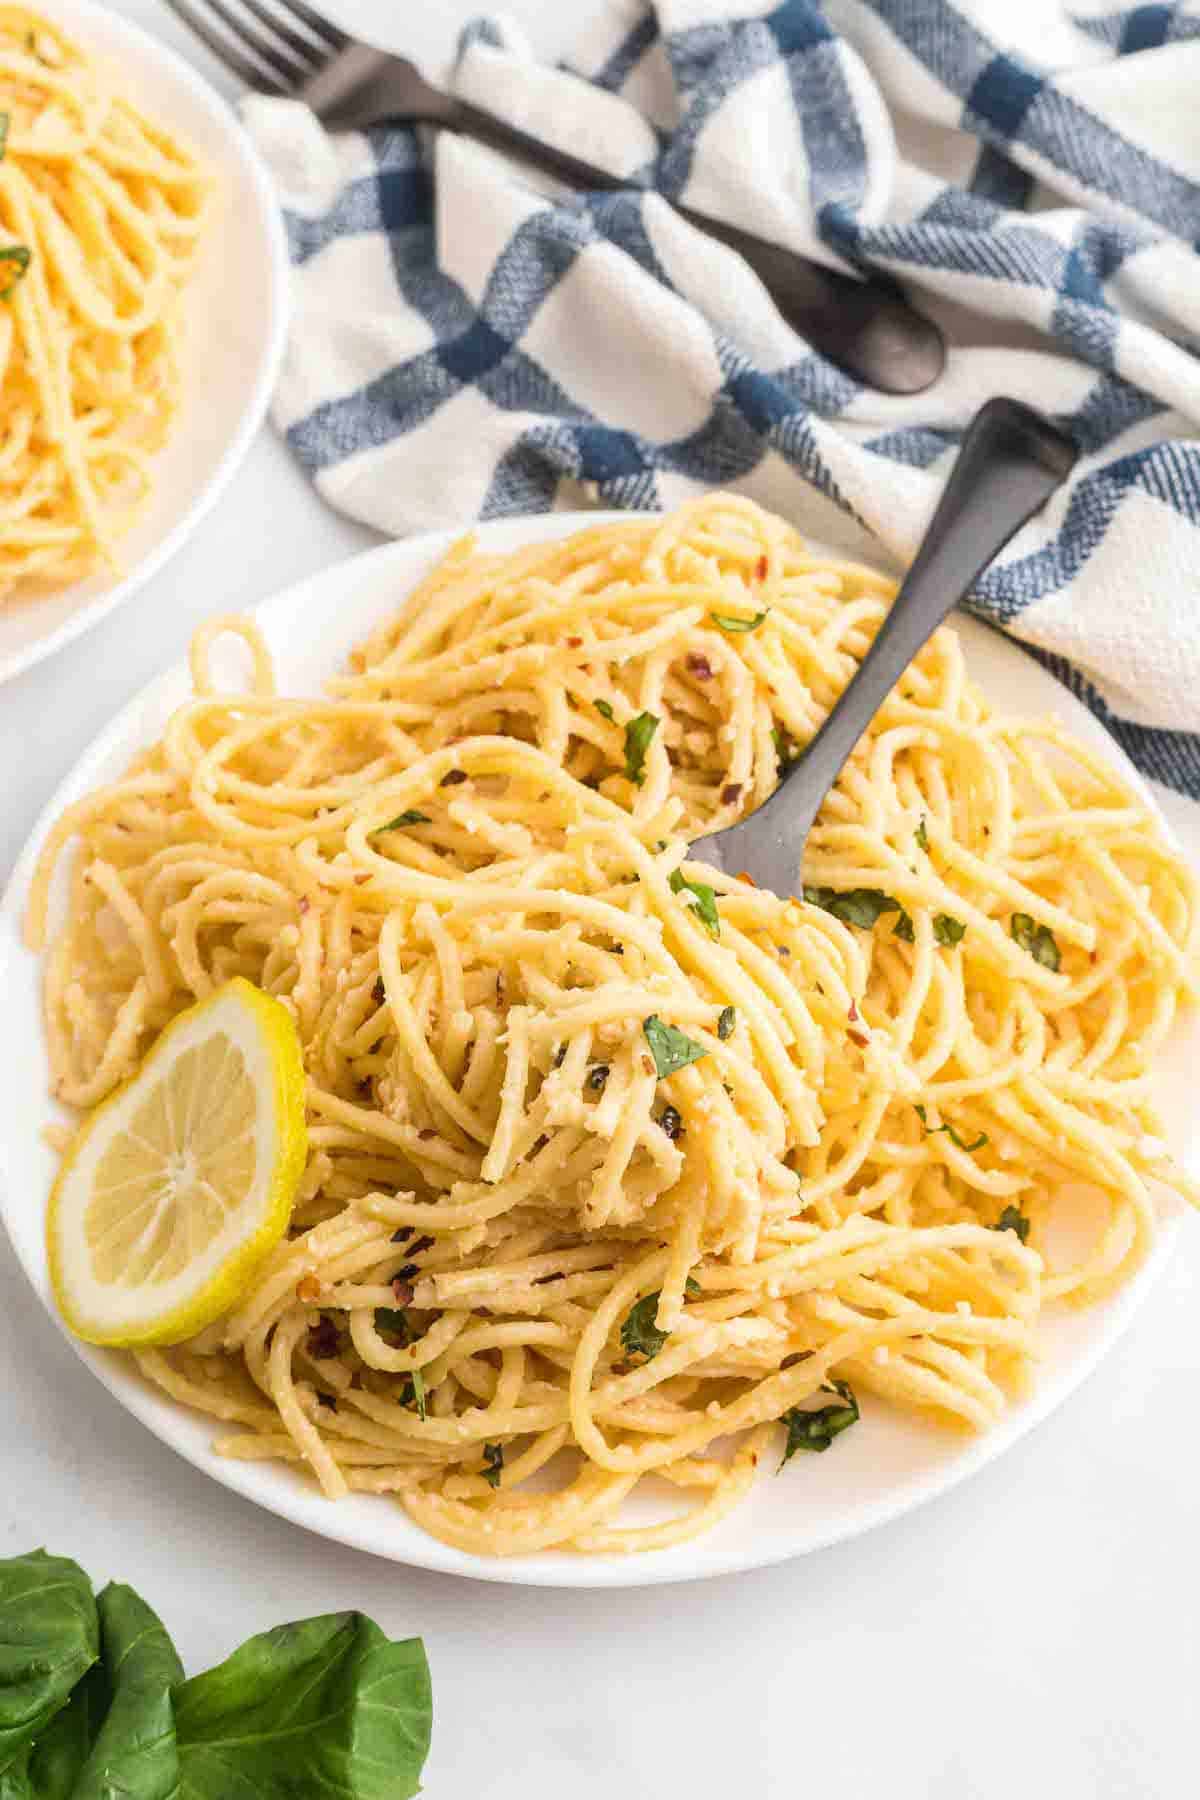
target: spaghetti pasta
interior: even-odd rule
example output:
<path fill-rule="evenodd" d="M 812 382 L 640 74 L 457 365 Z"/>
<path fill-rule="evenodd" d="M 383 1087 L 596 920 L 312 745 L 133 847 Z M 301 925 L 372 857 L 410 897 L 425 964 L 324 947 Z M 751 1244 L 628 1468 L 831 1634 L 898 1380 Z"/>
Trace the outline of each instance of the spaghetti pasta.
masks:
<path fill-rule="evenodd" d="M 188 150 L 123 98 L 108 74 L 54 23 L 22 5 L 0 5 L 0 304 L 0 597 L 62 584 L 116 563 L 116 543 L 133 524 L 151 491 L 153 458 L 166 441 L 179 405 L 180 301 L 195 260 L 207 202 L 208 180 Z"/>
<path fill-rule="evenodd" d="M 609 524 L 499 558 L 462 541 L 315 701 L 280 697 L 253 623 L 214 619 L 193 646 L 196 695 L 120 782 L 69 811 L 48 840 L 30 904 L 32 940 L 43 942 L 55 859 L 78 838 L 64 919 L 47 952 L 45 1006 L 56 1093 L 88 1108 L 126 1076 L 171 1016 L 233 975 L 247 976 L 291 1007 L 306 1054 L 310 1156 L 289 1234 L 232 1314 L 193 1342 L 140 1355 L 144 1372 L 177 1399 L 222 1421 L 222 1453 L 298 1464 L 330 1494 L 386 1492 L 438 1538 L 480 1554 L 659 1549 L 709 1528 L 744 1497 L 769 1442 L 820 1450 L 858 1417 L 858 1392 L 984 1430 L 1028 1381 L 1044 1305 L 1095 1300 L 1129 1277 L 1154 1237 L 1156 1185 L 1192 1193 L 1167 1156 L 1148 1094 L 1151 1059 L 1195 979 L 1196 888 L 1152 816 L 1103 761 L 1048 721 L 994 717 L 967 676 L 955 631 L 943 627 L 911 667 L 846 766 L 804 849 L 804 899 L 780 898 L 706 864 L 702 836 L 759 804 L 830 709 L 884 617 L 893 587 L 871 571 L 814 557 L 786 524 L 736 496 L 714 495 L 666 518 Z M 209 665 L 212 642 L 232 630 L 252 652 L 251 690 L 221 693 Z M 651 1477 L 672 1501 L 650 1526 L 621 1519 L 624 1498 Z M 1083 1212 L 1089 1228 L 1066 1255 L 1055 1242 L 1063 1214 Z"/>

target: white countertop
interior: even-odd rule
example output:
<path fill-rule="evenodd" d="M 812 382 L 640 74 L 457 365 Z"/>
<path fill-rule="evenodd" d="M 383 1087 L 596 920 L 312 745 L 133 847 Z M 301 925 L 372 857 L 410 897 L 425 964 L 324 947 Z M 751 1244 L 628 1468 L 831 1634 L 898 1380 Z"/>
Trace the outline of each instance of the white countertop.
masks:
<path fill-rule="evenodd" d="M 209 1665 L 255 1629 L 318 1611 L 361 1607 L 394 1635 L 423 1634 L 435 1679 L 434 1745 L 425 1780 L 431 1800 L 633 1800 L 652 1795 L 771 1800 L 804 1792 L 900 1800 L 1168 1800 L 1195 1792 L 1200 1350 L 1200 1223 L 1124 1342 L 1052 1421 L 954 1493 L 865 1538 L 779 1568 L 695 1585 L 622 1592 L 523 1590 L 410 1571 L 316 1539 L 255 1509 L 192 1470 L 128 1417 L 80 1365 L 43 1314 L 0 1237 L 0 1416 L 4 1420 L 0 1556 L 40 1545 L 77 1557 L 95 1578 L 129 1580 L 162 1612 L 190 1671 Z M 163 573 L 113 617 L 0 693 L 0 883 L 46 797 L 115 708 L 181 651 L 206 612 L 249 604 L 373 540 L 323 507 L 279 443 L 265 431 L 225 499 Z M 426 0 L 405 30 L 409 46 L 432 58 L 447 51 L 469 0 Z M 508 0 L 551 47 L 592 0 Z M 118 8 L 204 60 L 158 0 L 115 0 Z M 340 18 L 395 17 L 394 0 L 340 0 Z"/>

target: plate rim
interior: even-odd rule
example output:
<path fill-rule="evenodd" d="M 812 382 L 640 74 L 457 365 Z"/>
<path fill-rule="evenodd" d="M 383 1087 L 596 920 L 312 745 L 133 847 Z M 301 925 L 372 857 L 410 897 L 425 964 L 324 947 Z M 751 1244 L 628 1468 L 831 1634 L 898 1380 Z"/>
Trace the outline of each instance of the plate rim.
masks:
<path fill-rule="evenodd" d="M 15 1191 L 5 1141 L 0 1137 L 0 1216 L 17 1262 L 53 1325 L 77 1356 L 122 1407 L 199 1472 L 290 1525 L 393 1563 L 510 1585 L 575 1589 L 620 1589 L 705 1579 L 771 1566 L 847 1541 L 907 1514 L 961 1485 L 1042 1424 L 1095 1370 L 1120 1341 L 1162 1274 L 1179 1241 L 1182 1212 L 1160 1218 L 1157 1239 L 1146 1261 L 1127 1286 L 1091 1310 L 1105 1321 L 1093 1342 L 1039 1380 L 1030 1397 L 1012 1406 L 998 1425 L 966 1443 L 949 1467 L 939 1464 L 838 1521 L 800 1527 L 796 1542 L 757 1551 L 753 1544 L 706 1550 L 703 1537 L 666 1551 L 630 1554 L 620 1559 L 547 1552 L 512 1558 L 475 1558 L 425 1534 L 401 1513 L 390 1515 L 407 1532 L 402 1541 L 384 1543 L 279 1465 L 241 1462 L 216 1456 L 210 1445 L 218 1422 L 210 1421 L 208 1440 L 197 1444 L 187 1430 L 199 1416 L 161 1395 L 116 1352 L 83 1344 L 68 1332 L 44 1286 L 45 1269 L 28 1261 L 11 1226 Z M 187 656 L 177 659 L 141 687 L 91 740 L 40 809 L 0 900 L 0 920 L 16 928 L 0 940 L 0 983 L 16 956 L 29 956 L 20 933 L 30 879 L 43 841 L 66 805 L 96 784 L 95 768 L 124 747 L 128 752 L 162 727 L 159 716 L 173 689 L 188 682 Z M 392 562 L 416 564 L 442 553 L 467 530 L 503 539 L 518 534 L 546 542 L 587 526 L 663 515 L 607 510 L 526 515 L 430 532 L 369 548 L 266 596 L 247 610 L 253 618 L 299 617 L 321 605 L 321 588 L 369 578 Z M 1149 786 L 1113 739 L 1105 735 L 1115 767 L 1146 801 L 1173 843 L 1174 835 Z M 956 613 L 953 623 L 988 630 L 982 622 Z M 1066 688 L 1061 689 L 1068 712 L 1082 706 Z M 261 1492 L 261 1481 L 281 1476 L 277 1491 Z M 812 546 L 844 557 L 847 553 L 813 538 Z M 1022 648 L 1003 634 L 988 632 L 1010 649 Z M 409 590 L 415 579 L 411 571 L 399 578 Z"/>
<path fill-rule="evenodd" d="M 265 247 L 264 269 L 268 276 L 270 323 L 265 353 L 247 393 L 237 426 L 200 493 L 157 543 L 114 584 L 35 641 L 0 658 L 0 685 L 18 676 L 78 638 L 142 589 L 192 535 L 227 489 L 264 422 L 285 354 L 290 313 L 290 265 L 282 211 L 265 163 L 232 108 L 215 87 L 174 48 L 131 19 L 104 6 L 101 0 L 45 0 L 46 12 L 69 32 L 77 27 L 85 40 L 89 23 L 111 36 L 135 45 L 141 53 L 165 66 L 210 118 L 248 178 Z"/>

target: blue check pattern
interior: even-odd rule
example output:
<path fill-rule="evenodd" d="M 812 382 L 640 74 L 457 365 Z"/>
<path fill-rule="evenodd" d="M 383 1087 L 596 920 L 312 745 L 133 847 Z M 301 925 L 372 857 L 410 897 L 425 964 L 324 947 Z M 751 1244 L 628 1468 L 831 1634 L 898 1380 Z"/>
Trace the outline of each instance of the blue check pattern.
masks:
<path fill-rule="evenodd" d="M 649 510 L 721 484 L 804 514 L 814 488 L 860 536 L 901 558 L 910 551 L 971 413 L 990 392 L 1009 391 L 1038 405 L 1071 430 L 1084 453 L 1071 486 L 978 582 L 973 609 L 1023 643 L 1093 709 L 1148 777 L 1200 801 L 1200 257 L 1200 171 L 1175 150 L 1163 107 L 1188 109 L 1200 71 L 1200 12 L 1185 4 L 1044 6 L 1044 44 L 999 47 L 963 5 L 928 0 L 793 0 L 730 18 L 718 0 L 619 0 L 563 82 L 562 118 L 602 97 L 627 102 L 632 145 L 653 119 L 656 148 L 619 192 L 538 199 L 506 165 L 427 145 L 408 129 L 379 130 L 312 186 L 295 174 L 301 132 L 316 156 L 334 153 L 277 102 L 255 102 L 247 118 L 282 187 L 300 302 L 277 416 L 296 454 L 331 501 L 393 533 L 578 503 Z M 870 394 L 785 330 L 757 290 L 727 309 L 713 297 L 734 293 L 727 255 L 665 216 L 655 193 L 748 219 L 766 195 L 799 249 L 898 276 L 931 310 L 952 306 L 952 370 L 930 393 L 902 403 Z M 680 338 L 679 363 L 664 358 L 660 433 L 644 391 L 598 398 L 587 372 L 590 332 L 608 329 Z M 467 31 L 460 69 L 484 63 L 496 94 L 523 94 L 524 49 L 488 20 Z M 514 112 L 531 129 L 553 129 L 528 100 Z M 580 326 L 575 336 L 549 326 L 558 309 Z M 1178 59 L 1178 89 L 1163 80 L 1163 55 Z M 904 121 L 920 113 L 920 146 Z"/>

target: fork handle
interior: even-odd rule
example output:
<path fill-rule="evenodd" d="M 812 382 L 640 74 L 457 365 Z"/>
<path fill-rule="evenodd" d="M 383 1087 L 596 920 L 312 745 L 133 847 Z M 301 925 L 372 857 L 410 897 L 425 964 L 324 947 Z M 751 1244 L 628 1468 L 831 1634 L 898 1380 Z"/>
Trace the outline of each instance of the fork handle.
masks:
<path fill-rule="evenodd" d="M 885 276 L 853 277 L 690 207 L 676 204 L 678 214 L 707 235 L 739 253 L 765 286 L 784 319 L 819 352 L 867 386 L 892 395 L 922 392 L 942 373 L 946 343 L 938 326 L 908 304 L 898 287 Z M 577 190 L 612 191 L 637 185 L 542 140 L 486 110 L 441 92 L 421 80 L 417 88 L 407 75 L 402 90 L 395 84 L 396 60 L 367 46 L 354 46 L 307 86 L 304 96 L 327 124 L 342 128 L 363 127 L 395 117 L 448 129 L 499 151 L 519 157 Z"/>

